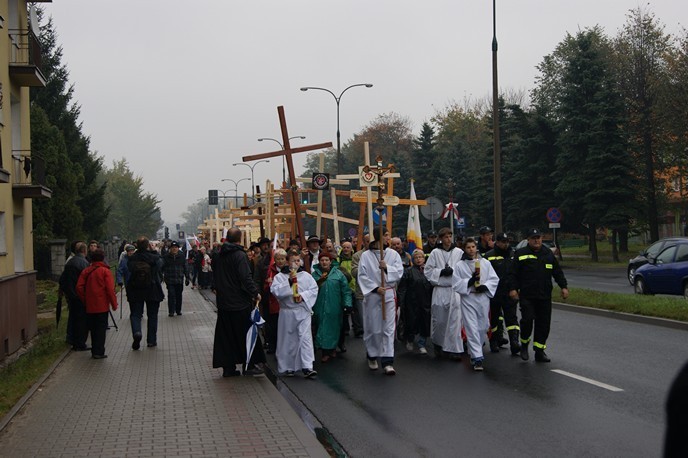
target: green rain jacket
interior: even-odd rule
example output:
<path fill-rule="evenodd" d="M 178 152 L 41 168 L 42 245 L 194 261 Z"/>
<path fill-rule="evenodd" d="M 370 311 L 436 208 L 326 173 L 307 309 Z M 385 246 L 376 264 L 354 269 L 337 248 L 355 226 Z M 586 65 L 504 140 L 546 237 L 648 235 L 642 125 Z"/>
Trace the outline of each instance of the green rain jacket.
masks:
<path fill-rule="evenodd" d="M 318 296 L 313 309 L 314 318 L 317 328 L 317 332 L 315 336 L 315 347 L 327 350 L 333 350 L 337 347 L 343 318 L 344 308 L 352 308 L 351 290 L 343 273 L 333 264 L 328 275 L 324 278 L 320 265 L 314 266 L 312 275 L 318 284 L 319 288 Z"/>

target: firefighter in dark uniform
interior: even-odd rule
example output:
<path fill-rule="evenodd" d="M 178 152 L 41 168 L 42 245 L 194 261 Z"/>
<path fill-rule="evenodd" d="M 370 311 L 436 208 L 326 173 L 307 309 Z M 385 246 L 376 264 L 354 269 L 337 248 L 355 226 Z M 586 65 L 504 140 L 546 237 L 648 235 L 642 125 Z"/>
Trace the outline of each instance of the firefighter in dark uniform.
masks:
<path fill-rule="evenodd" d="M 505 233 L 499 233 L 496 237 L 495 247 L 483 255 L 491 264 L 500 279 L 495 295 L 490 301 L 490 325 L 491 329 L 490 346 L 491 352 L 495 353 L 499 351 L 500 346 L 509 343 L 512 355 L 518 355 L 520 351 L 519 334 L 520 329 L 517 316 L 517 302 L 509 297 L 512 265 L 514 250 L 509 244 L 509 236 Z M 505 323 L 509 338 L 507 342 L 503 337 Z"/>
<path fill-rule="evenodd" d="M 568 297 L 567 281 L 555 256 L 551 250 L 542 244 L 542 233 L 537 229 L 530 229 L 527 234 L 528 244 L 515 252 L 510 285 L 511 289 L 509 294 L 512 300 L 520 300 L 521 316 L 520 328 L 521 332 L 521 357 L 524 361 L 529 359 L 528 349 L 534 324 L 533 346 L 536 362 L 550 362 L 550 358 L 545 354 L 546 343 L 550 330 L 552 304 L 551 299 L 552 287 L 552 277 L 561 288 L 561 295 L 564 300 Z"/>
<path fill-rule="evenodd" d="M 494 248 L 494 243 L 492 239 L 493 235 L 493 231 L 489 226 L 484 226 L 479 229 L 480 236 L 477 245 L 478 251 L 483 258 L 487 252 Z"/>

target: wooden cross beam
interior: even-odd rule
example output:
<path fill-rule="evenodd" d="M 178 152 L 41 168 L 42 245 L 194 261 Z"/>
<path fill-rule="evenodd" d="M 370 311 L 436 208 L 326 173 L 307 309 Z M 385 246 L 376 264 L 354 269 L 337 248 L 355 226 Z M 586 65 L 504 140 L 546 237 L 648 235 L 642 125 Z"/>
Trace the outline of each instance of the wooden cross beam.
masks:
<path fill-rule="evenodd" d="M 245 162 L 247 162 L 274 157 L 284 156 L 286 160 L 291 185 L 291 199 L 294 213 L 297 224 L 297 228 L 302 245 L 302 247 L 306 247 L 306 240 L 303 228 L 303 222 L 301 217 L 300 202 L 297 195 L 298 191 L 296 184 L 296 179 L 293 162 L 293 154 L 332 147 L 332 142 L 323 143 L 295 148 L 291 148 L 283 106 L 277 106 L 278 114 L 283 142 L 284 149 L 272 152 L 246 156 L 241 159 Z"/>

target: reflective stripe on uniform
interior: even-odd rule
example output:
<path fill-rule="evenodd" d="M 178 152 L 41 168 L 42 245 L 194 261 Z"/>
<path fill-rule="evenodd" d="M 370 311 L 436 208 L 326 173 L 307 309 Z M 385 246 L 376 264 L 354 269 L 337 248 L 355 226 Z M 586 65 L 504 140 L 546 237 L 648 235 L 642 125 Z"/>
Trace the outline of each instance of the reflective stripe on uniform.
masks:
<path fill-rule="evenodd" d="M 487 258 L 489 262 L 490 261 L 498 260 L 502 260 L 505 258 L 501 256 L 492 256 Z"/>
<path fill-rule="evenodd" d="M 498 326 L 494 326 L 496 327 L 490 329 L 491 333 L 492 331 L 493 333 L 498 331 Z"/>
<path fill-rule="evenodd" d="M 553 269 L 553 265 L 551 264 L 545 264 L 545 268 L 548 269 Z"/>
<path fill-rule="evenodd" d="M 537 342 L 534 341 L 533 343 L 533 347 L 538 348 L 543 350 L 546 349 L 546 345 L 545 344 L 541 344 Z"/>
<path fill-rule="evenodd" d="M 520 331 L 520 329 L 519 325 L 514 325 L 506 327 L 507 331 L 511 331 L 515 330 Z"/>
<path fill-rule="evenodd" d="M 530 341 L 531 340 L 529 336 L 527 339 L 525 339 L 521 337 L 520 340 L 521 343 L 524 344 L 528 344 Z"/>
<path fill-rule="evenodd" d="M 503 322 L 504 320 L 503 316 L 499 316 L 498 320 Z"/>
<path fill-rule="evenodd" d="M 537 259 L 537 256 L 530 254 L 526 255 L 523 255 L 519 256 L 518 260 L 521 261 L 528 259 Z"/>

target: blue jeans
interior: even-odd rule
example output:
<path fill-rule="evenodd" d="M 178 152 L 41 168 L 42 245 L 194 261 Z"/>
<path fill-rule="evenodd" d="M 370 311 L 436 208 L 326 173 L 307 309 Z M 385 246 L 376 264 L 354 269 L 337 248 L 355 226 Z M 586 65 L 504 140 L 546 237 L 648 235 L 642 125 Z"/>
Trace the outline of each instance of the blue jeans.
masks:
<path fill-rule="evenodd" d="M 157 344 L 157 339 L 158 313 L 160 305 L 160 302 L 150 301 L 145 301 L 147 317 L 147 329 L 146 340 L 148 344 Z M 143 313 L 144 301 L 130 302 L 131 314 L 130 315 L 132 334 L 142 333 L 142 328 L 141 324 Z"/>

